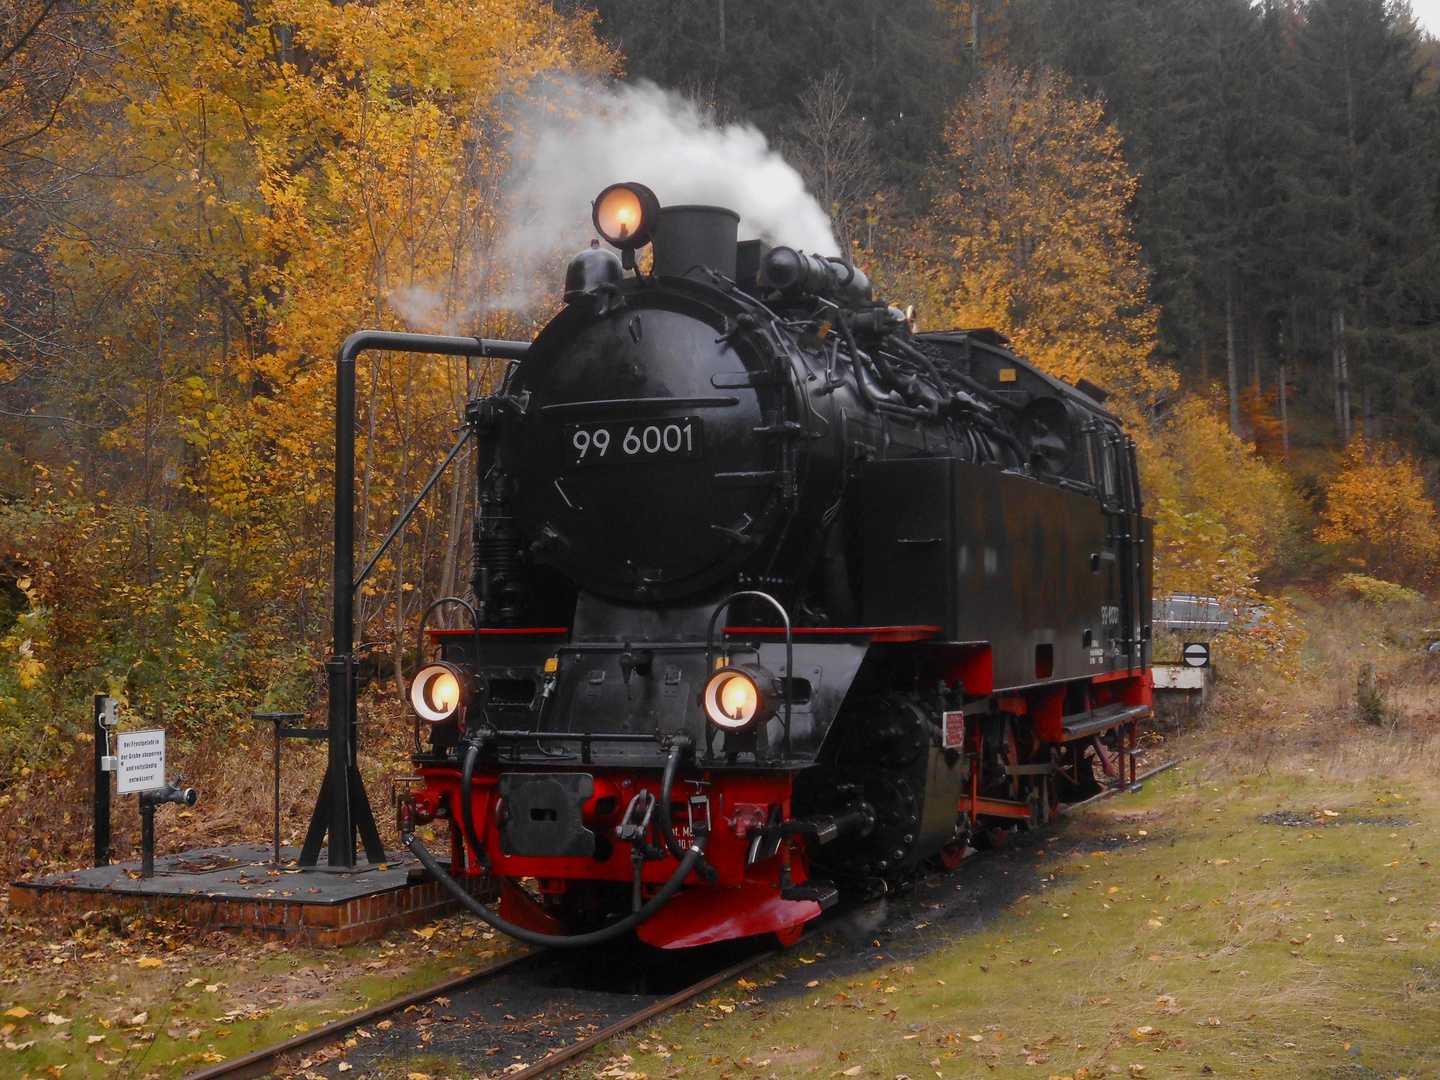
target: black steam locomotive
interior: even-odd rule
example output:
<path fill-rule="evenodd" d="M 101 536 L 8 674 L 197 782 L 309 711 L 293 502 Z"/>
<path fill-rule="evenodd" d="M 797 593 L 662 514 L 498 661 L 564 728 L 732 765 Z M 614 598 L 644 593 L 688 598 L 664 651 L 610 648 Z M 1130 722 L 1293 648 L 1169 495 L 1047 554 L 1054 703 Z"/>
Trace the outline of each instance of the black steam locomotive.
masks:
<path fill-rule="evenodd" d="M 660 205 L 641 184 L 608 187 L 594 204 L 597 231 L 620 255 L 595 243 L 569 264 L 563 309 L 525 349 L 497 392 L 468 404 L 467 423 L 480 448 L 473 590 L 472 627 L 427 634 L 439 657 L 415 673 L 410 699 L 429 737 L 413 763 L 424 783 L 400 802 L 400 825 L 410 849 L 478 913 L 505 930 L 541 944 L 583 944 L 634 930 L 642 940 L 668 949 L 765 932 L 790 941 L 846 887 L 897 881 L 930 859 L 950 865 L 1010 827 L 1045 822 L 1060 802 L 1098 792 L 1102 777 L 1133 777 L 1136 724 L 1150 712 L 1150 522 L 1142 516 L 1133 445 L 1093 385 L 1068 386 L 1025 363 L 994 330 L 913 333 L 904 312 L 875 299 L 864 273 L 844 262 L 737 238 L 738 215 L 721 207 Z M 440 816 L 452 822 L 448 870 L 416 837 L 415 827 Z M 498 915 L 471 899 L 458 879 L 485 873 L 502 885 Z M 650 244 L 651 267 L 637 270 L 636 252 Z"/>

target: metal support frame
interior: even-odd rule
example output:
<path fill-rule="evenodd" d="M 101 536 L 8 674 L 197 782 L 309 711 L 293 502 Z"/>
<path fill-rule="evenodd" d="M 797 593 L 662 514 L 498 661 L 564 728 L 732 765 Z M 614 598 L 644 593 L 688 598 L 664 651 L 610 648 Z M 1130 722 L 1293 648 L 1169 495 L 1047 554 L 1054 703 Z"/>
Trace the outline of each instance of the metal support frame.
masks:
<path fill-rule="evenodd" d="M 154 847 L 155 843 L 154 826 L 154 818 L 156 803 L 144 797 L 143 792 L 138 804 L 142 827 L 142 859 L 141 878 L 150 879 L 154 877 Z"/>
<path fill-rule="evenodd" d="M 273 724 L 274 744 L 273 750 L 274 778 L 273 802 L 274 844 L 273 864 L 278 867 L 281 863 L 281 738 L 300 738 L 321 740 L 329 738 L 329 731 L 325 728 L 299 728 L 282 726 L 287 723 L 304 718 L 302 713 L 254 713 L 253 718 Z"/>
<path fill-rule="evenodd" d="M 298 865 L 309 868 L 317 864 L 322 844 L 328 836 L 327 864 L 332 868 L 355 868 L 357 831 L 372 865 L 386 859 L 373 814 L 356 761 L 356 658 L 354 652 L 354 597 L 360 583 L 355 577 L 355 485 L 356 359 L 363 351 L 379 350 L 448 356 L 520 360 L 528 351 L 529 343 L 368 330 L 352 334 L 341 346 L 337 359 L 336 390 L 334 564 L 334 627 L 332 655 L 326 666 L 329 689 L 328 763 Z M 416 499 L 385 541 L 387 545 L 419 504 Z M 421 497 L 433 486 L 438 474 L 430 479 Z M 457 444 L 446 464 L 460 450 Z"/>
<path fill-rule="evenodd" d="M 109 755 L 109 729 L 105 723 L 107 695 L 96 694 L 93 703 L 93 723 L 92 730 L 94 747 L 93 850 L 95 867 L 110 866 L 111 846 L 111 782 L 106 760 Z"/>

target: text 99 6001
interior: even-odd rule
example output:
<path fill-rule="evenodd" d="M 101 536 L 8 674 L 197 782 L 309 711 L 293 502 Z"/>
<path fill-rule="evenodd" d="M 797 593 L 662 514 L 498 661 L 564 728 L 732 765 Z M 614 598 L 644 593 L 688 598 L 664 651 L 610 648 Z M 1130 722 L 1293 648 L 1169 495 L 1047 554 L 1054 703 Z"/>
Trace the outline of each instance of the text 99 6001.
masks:
<path fill-rule="evenodd" d="M 565 438 L 569 464 L 573 466 L 673 459 L 700 458 L 703 450 L 703 423 L 698 417 L 672 417 L 646 420 L 602 421 L 567 426 Z"/>

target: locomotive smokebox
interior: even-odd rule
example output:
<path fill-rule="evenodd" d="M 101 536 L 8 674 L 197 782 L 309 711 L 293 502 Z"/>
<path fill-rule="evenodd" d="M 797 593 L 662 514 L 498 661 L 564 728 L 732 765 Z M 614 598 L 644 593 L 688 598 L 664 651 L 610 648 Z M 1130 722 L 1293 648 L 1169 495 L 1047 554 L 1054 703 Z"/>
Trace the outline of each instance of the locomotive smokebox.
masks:
<path fill-rule="evenodd" d="M 739 215 L 727 208 L 696 205 L 682 205 L 662 208 L 653 241 L 653 271 L 656 275 L 679 277 L 698 266 L 708 267 L 733 280 L 736 274 Z"/>

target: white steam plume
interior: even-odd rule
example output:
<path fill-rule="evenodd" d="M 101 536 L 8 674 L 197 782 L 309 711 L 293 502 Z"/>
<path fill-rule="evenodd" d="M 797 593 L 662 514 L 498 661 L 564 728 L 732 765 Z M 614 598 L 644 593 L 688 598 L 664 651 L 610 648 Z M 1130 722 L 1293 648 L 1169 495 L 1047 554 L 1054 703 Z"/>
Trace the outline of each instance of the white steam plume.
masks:
<path fill-rule="evenodd" d="M 740 214 L 740 239 L 759 237 L 823 255 L 840 254 L 828 214 L 806 190 L 802 176 L 768 145 L 765 135 L 749 124 L 716 127 L 693 102 L 646 82 L 606 88 L 597 82 L 565 79 L 552 83 L 539 102 L 513 119 L 515 168 L 507 190 L 508 228 L 501 253 L 515 272 L 515 284 L 522 293 L 541 266 L 556 255 L 573 253 L 592 239 L 591 201 L 607 184 L 634 180 L 653 188 L 662 205 L 705 204 L 728 207 Z M 517 307 L 526 297 L 512 297 L 500 306 Z"/>

